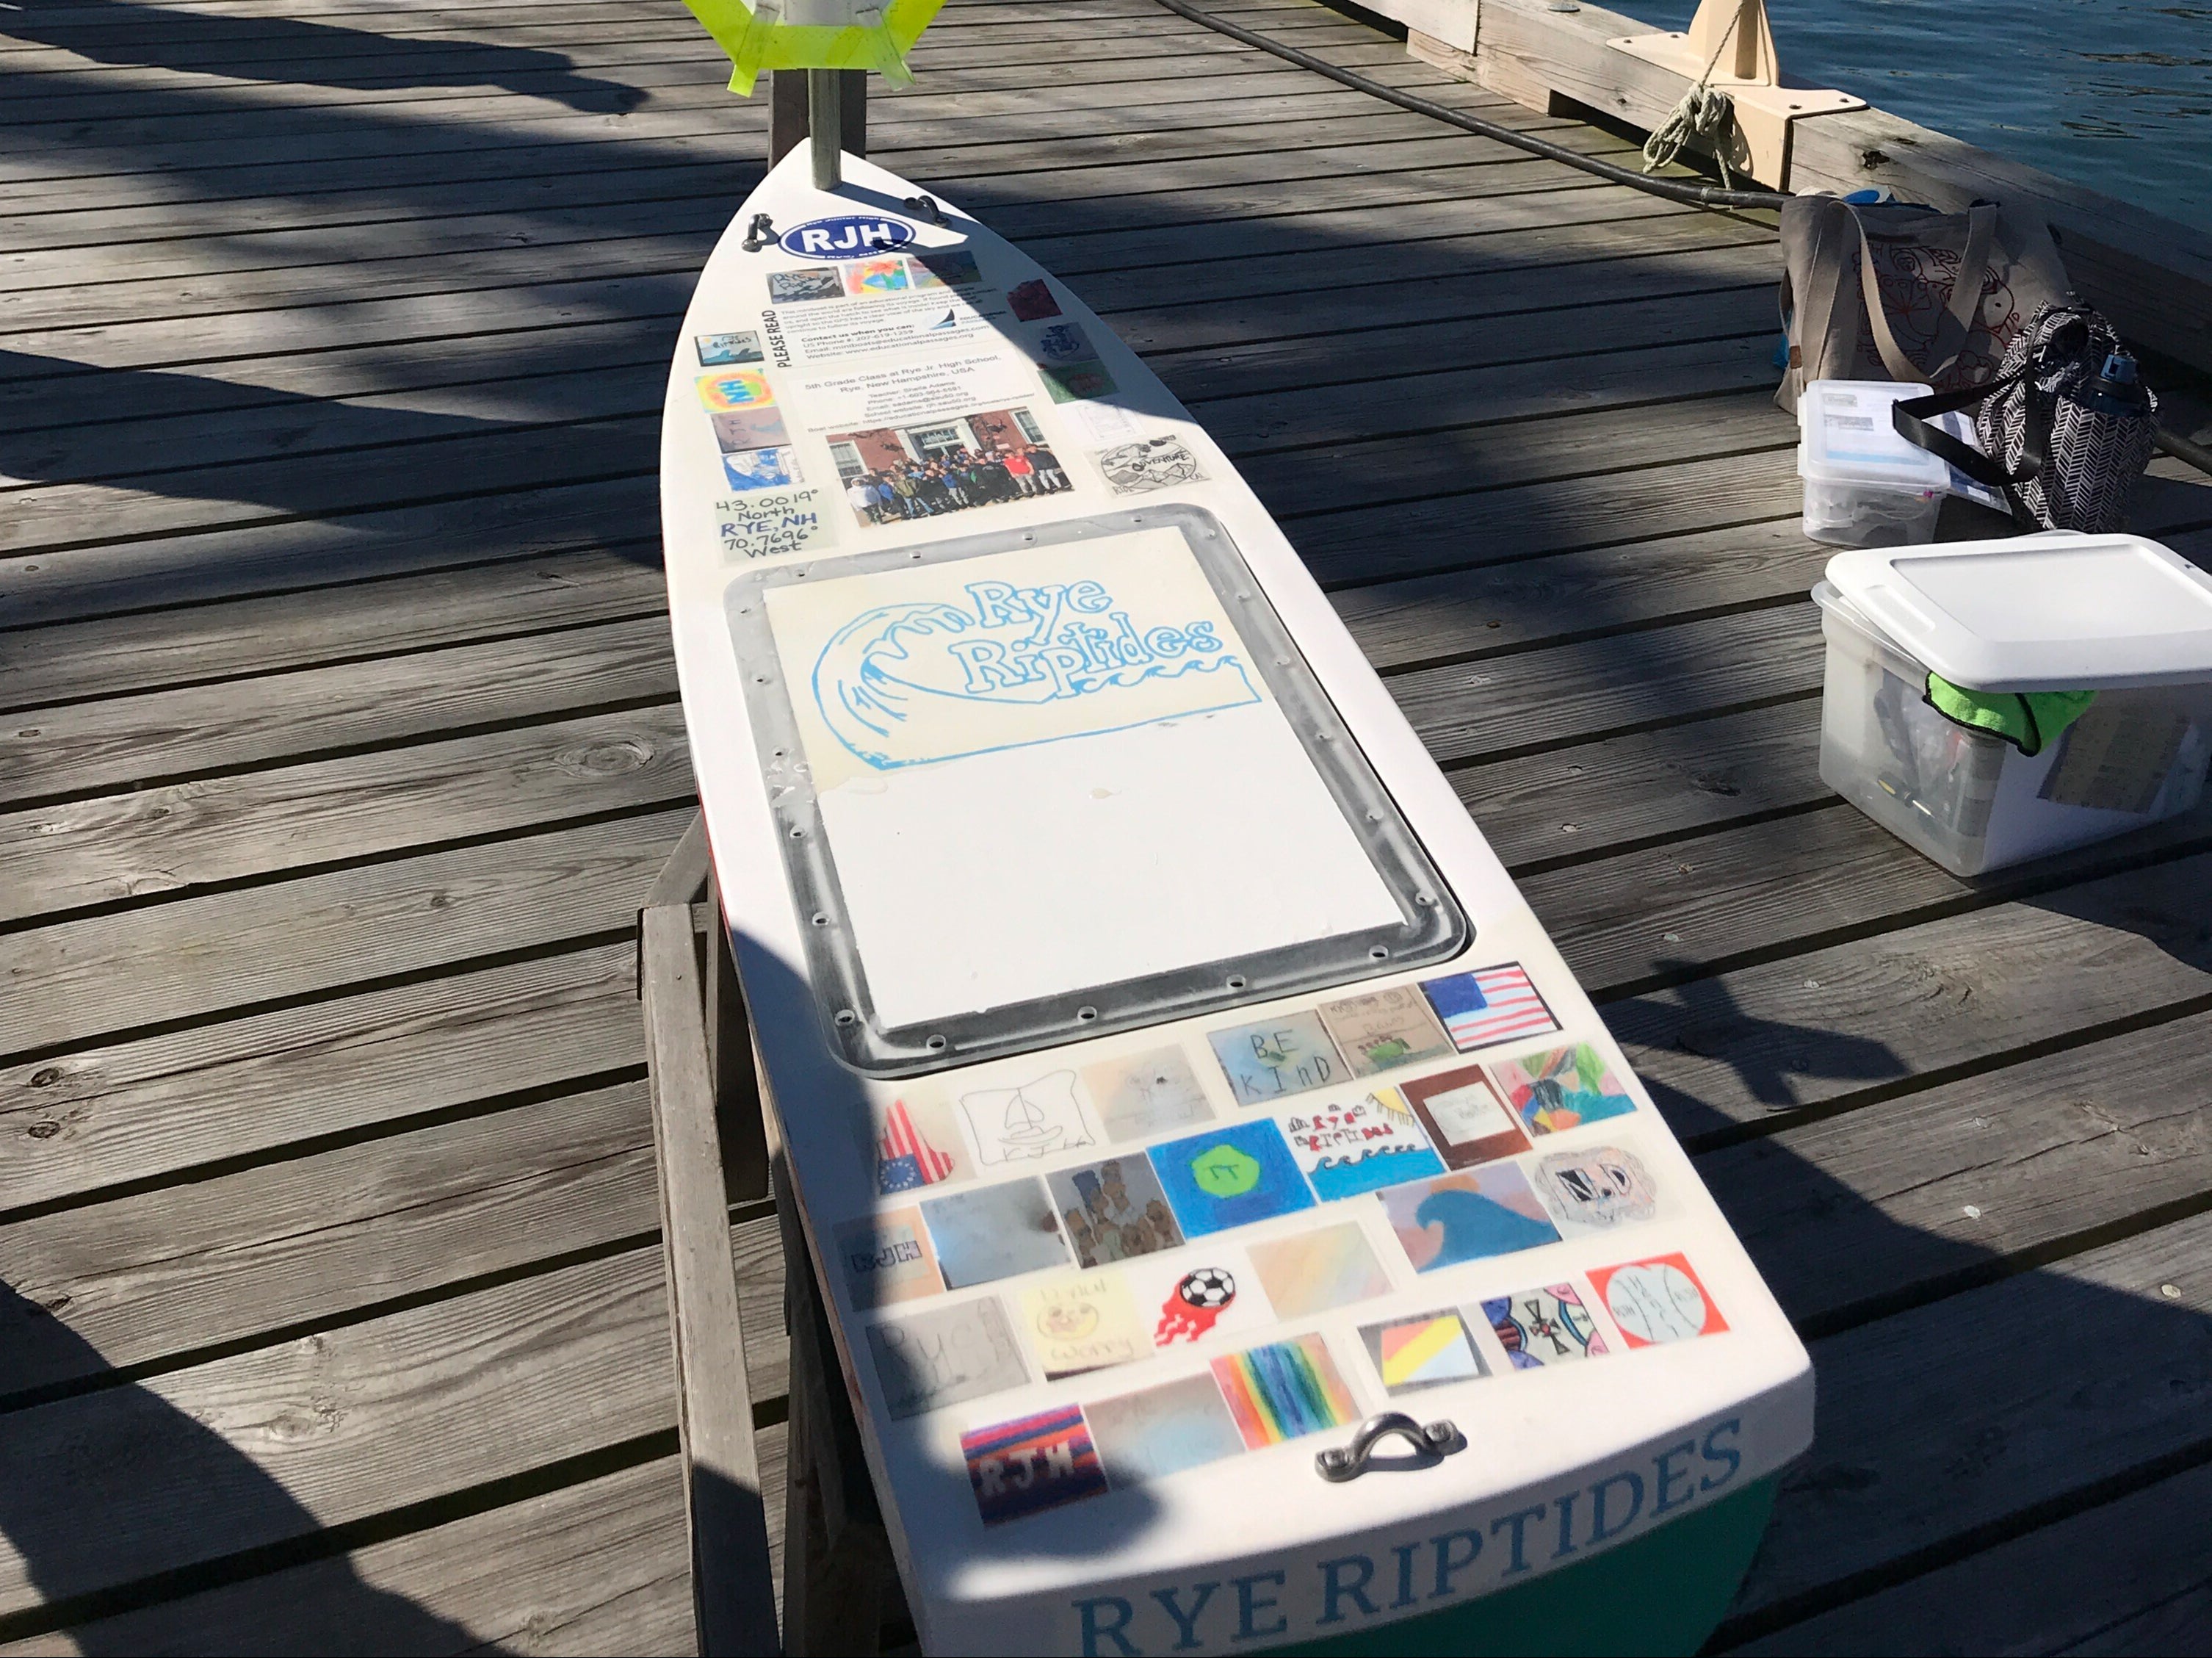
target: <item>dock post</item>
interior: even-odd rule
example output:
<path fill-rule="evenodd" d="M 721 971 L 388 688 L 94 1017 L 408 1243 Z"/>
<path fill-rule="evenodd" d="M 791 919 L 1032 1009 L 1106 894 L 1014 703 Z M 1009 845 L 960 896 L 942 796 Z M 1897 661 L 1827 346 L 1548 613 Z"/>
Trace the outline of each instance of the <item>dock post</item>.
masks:
<path fill-rule="evenodd" d="M 835 70 L 811 69 L 806 71 L 806 82 L 812 182 L 817 191 L 833 191 L 842 180 L 842 88 L 841 74 Z"/>
<path fill-rule="evenodd" d="M 770 76 L 771 135 L 769 163 L 772 167 L 808 137 L 811 127 L 809 114 L 811 80 L 815 75 L 827 73 L 839 77 L 838 125 L 843 152 L 863 156 L 866 155 L 866 72 L 863 70 L 814 71 L 787 70 L 773 71 Z"/>

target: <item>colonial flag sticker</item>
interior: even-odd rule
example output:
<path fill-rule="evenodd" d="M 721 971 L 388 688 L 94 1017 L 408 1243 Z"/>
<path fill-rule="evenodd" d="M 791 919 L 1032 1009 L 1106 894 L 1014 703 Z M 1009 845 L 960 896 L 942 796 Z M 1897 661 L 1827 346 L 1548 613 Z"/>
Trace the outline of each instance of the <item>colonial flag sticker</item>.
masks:
<path fill-rule="evenodd" d="M 900 1098 L 881 1112 L 876 1146 L 878 1195 L 885 1196 L 942 1182 L 964 1173 L 955 1149 L 959 1145 L 946 1112 L 932 1112 Z"/>
<path fill-rule="evenodd" d="M 997 1524 L 1105 1492 L 1106 1477 L 1079 1406 L 1068 1405 L 962 1435 L 962 1443 L 981 1515 L 987 1526 Z"/>
<path fill-rule="evenodd" d="M 1525 970 L 1516 962 L 1427 981 L 1420 986 L 1459 1051 L 1463 1051 L 1561 1028 Z"/>

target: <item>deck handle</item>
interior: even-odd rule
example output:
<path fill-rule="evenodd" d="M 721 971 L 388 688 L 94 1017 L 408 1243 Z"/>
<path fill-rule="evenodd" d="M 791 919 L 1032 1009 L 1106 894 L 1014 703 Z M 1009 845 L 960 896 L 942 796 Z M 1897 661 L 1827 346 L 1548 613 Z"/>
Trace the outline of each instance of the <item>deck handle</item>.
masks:
<path fill-rule="evenodd" d="M 1395 1411 L 1376 1414 L 1363 1422 L 1346 1447 L 1322 1450 L 1316 1455 L 1316 1466 L 1322 1478 L 1333 1483 L 1349 1482 L 1368 1471 L 1371 1454 L 1381 1441 L 1394 1435 L 1410 1441 L 1419 1460 L 1409 1466 L 1426 1467 L 1466 1448 L 1468 1441 L 1453 1423 L 1445 1418 L 1424 1426 L 1406 1413 Z"/>

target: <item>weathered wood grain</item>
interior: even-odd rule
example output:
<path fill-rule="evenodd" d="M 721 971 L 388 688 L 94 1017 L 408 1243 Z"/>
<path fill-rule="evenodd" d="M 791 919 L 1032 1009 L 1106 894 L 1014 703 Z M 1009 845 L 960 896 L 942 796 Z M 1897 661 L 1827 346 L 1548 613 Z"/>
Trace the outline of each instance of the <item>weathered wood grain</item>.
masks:
<path fill-rule="evenodd" d="M 1737 821 L 1825 802 L 1832 794 L 1817 773 L 1819 704 L 1802 698 L 1740 713 L 1676 722 L 1656 729 L 1529 753 L 1521 758 L 1455 769 L 1448 775 L 1455 791 L 1495 850 L 1516 873 L 1533 864 L 1578 861 L 1626 844 L 1676 839 Z"/>
<path fill-rule="evenodd" d="M 0 1191 L 10 1210 L 52 1204 L 69 1197 L 144 1183 L 228 1160 L 253 1157 L 489 1099 L 573 1087 L 582 1080 L 641 1071 L 644 1050 L 636 1010 L 633 945 L 625 942 L 218 1021 L 0 1069 Z"/>
<path fill-rule="evenodd" d="M 781 1651 L 765 1509 L 750 1403 L 745 1336 L 732 1253 L 714 1069 L 709 1058 L 705 996 L 689 902 L 647 907 L 640 914 L 641 997 L 647 1031 L 650 1102 L 692 1566 L 692 1591 L 702 1651 L 774 1654 Z"/>
<path fill-rule="evenodd" d="M 642 552 L 592 548 L 539 558 L 525 558 L 424 572 L 401 582 L 343 582 L 324 588 L 0 632 L 0 708 L 30 709 L 85 699 L 518 636 L 538 630 L 648 617 L 665 607 L 665 578 Z"/>
<path fill-rule="evenodd" d="M 72 552 L 65 559 L 36 554 L 0 559 L 0 624 L 13 627 L 185 606 L 198 601 L 452 568 L 496 558 L 553 555 L 586 548 L 614 548 L 648 563 L 658 562 L 657 545 L 638 536 L 657 509 L 654 479 L 644 474 L 599 484 L 561 485 L 369 513 L 340 520 L 301 520 L 200 534 L 135 539 Z"/>
<path fill-rule="evenodd" d="M 594 709 L 665 702 L 675 691 L 665 618 L 650 617 L 380 658 L 17 711 L 0 724 L 0 800 L 64 798 L 183 778 L 337 749 L 361 748 Z"/>
<path fill-rule="evenodd" d="M 1546 553 L 1740 525 L 1768 523 L 1796 509 L 1802 497 L 1790 447 L 1656 462 L 1635 471 L 1583 470 L 1565 479 L 1500 480 L 1488 488 L 1463 491 L 1458 469 L 1439 472 L 1433 482 L 1450 491 L 1382 508 L 1313 511 L 1285 527 L 1323 586 L 1336 588 L 1458 569 L 1518 553 Z"/>
<path fill-rule="evenodd" d="M 532 154 L 504 169 L 483 164 L 447 171 L 433 159 L 386 180 L 339 178 L 319 189 L 313 178 L 295 178 L 279 195 L 249 194 L 205 201 L 192 216 L 194 238 L 374 224 L 405 227 L 404 235 L 427 221 L 493 211 L 507 214 L 532 209 L 571 214 L 605 203 L 721 197 L 734 170 L 757 168 L 758 137 L 745 146 L 637 145 L 612 154 L 604 146 L 586 146 L 581 165 L 562 166 L 559 154 Z M 1573 171 L 1495 140 L 1462 133 L 1428 120 L 1423 131 L 1368 137 L 1334 148 L 1215 143 L 1215 153 L 1150 159 L 1144 186 L 1086 201 L 1084 191 L 1103 186 L 1096 172 L 1015 175 L 1036 191 L 1009 192 L 1008 177 L 997 170 L 963 172 L 959 162 L 917 170 L 914 181 L 934 185 L 956 201 L 1005 198 L 1016 229 L 1030 234 L 1154 221 L 1180 192 L 1246 181 L 1319 180 L 1335 177 L 1354 164 L 1372 174 L 1468 167 L 1516 174 L 1527 168 L 1546 168 L 1555 183 L 1577 177 Z M 0 250 L 21 253 L 128 244 L 143 235 L 173 235 L 177 204 L 161 200 L 0 216 Z M 1568 147 L 1598 154 L 1633 154 L 1633 145 L 1589 128 L 1570 132 Z M 1486 171 L 1467 181 L 1470 193 L 1490 188 Z"/>
<path fill-rule="evenodd" d="M 2212 1084 L 2198 1063 L 2212 1041 L 2212 1013 L 2202 1013 L 1875 1104 L 1700 1157 L 1698 1172 L 1786 1312 L 1802 1331 L 1832 1329 L 2018 1267 L 2019 1260 L 2071 1253 L 2083 1240 L 2145 1215 L 2187 1209 L 2212 1192 Z M 1870 1060 L 1881 1045 L 1862 1037 Z"/>
<path fill-rule="evenodd" d="M 1747 611 L 1673 627 L 1622 633 L 1572 644 L 1394 675 L 1388 686 L 1433 756 L 1442 762 L 1492 758 L 1663 724 L 1686 716 L 1721 712 L 1799 692 L 1819 667 L 1817 633 L 1808 640 L 1803 606 Z"/>
<path fill-rule="evenodd" d="M 1524 876 L 1521 887 L 1587 987 L 1604 1001 L 1734 964 L 1730 958 L 1832 942 L 1823 934 L 1872 932 L 1992 904 L 2027 888 L 2051 889 L 2199 847 L 2212 835 L 2212 814 L 2198 811 L 2129 837 L 1963 882 L 1838 800 L 1832 808 L 1720 832 L 1680 845 L 1635 851 Z"/>
<path fill-rule="evenodd" d="M 199 779 L 0 814 L 0 922 L 60 915 L 75 909 L 580 820 L 597 814 L 682 805 L 696 797 L 681 710 L 672 704 L 629 713 L 600 716 L 216 778 Z"/>
<path fill-rule="evenodd" d="M 1776 1657 L 1812 1652 L 1876 1655 L 1998 1655 L 2009 1658 L 2044 1655 L 2163 1655 L 2200 1650 L 2212 1606 L 2206 1564 L 2212 1557 L 2212 1469 L 2198 1466 L 2094 1507 L 1730 1650 Z"/>
<path fill-rule="evenodd" d="M 645 1085 L 635 1081 L 533 1103 L 208 1179 L 0 1225 L 0 1277 L 21 1300 L 15 1317 L 0 1315 L 0 1401 L 235 1342 L 264 1330 L 336 1323 L 365 1307 L 430 1292 L 543 1259 L 650 1235 L 659 1228 Z"/>
<path fill-rule="evenodd" d="M 679 1471 L 673 1457 L 660 1457 L 574 1485 L 336 1557 L 0 1647 L 0 1658 L 46 1658 L 106 1652 L 179 1655 L 218 1650 L 277 1658 L 303 1652 L 371 1652 L 416 1658 L 456 1658 L 488 1649 L 537 1655 L 624 1652 L 690 1654 L 694 1645 Z"/>
<path fill-rule="evenodd" d="M 2132 1018 L 2155 1018 L 2212 997 L 2212 956 L 2205 900 L 2212 859 L 2199 855 L 1741 969 L 1607 1004 L 1604 1017 L 1680 1131 L 1692 1136 L 1887 1093 L 1915 1081 L 1970 1073 L 2006 1054 L 2075 1040 Z"/>
<path fill-rule="evenodd" d="M 661 64 L 629 66 L 616 78 L 583 85 L 568 70 L 508 76 L 501 88 L 470 84 L 300 88 L 179 80 L 120 99 L 121 85 L 82 95 L 129 113 L 87 113 L 57 98 L 36 101 L 42 107 L 10 125 L 25 140 L 35 143 L 72 132 L 80 144 L 151 148 L 189 137 L 196 125 L 210 139 L 258 137 L 272 143 L 296 132 L 344 125 L 370 138 L 398 123 L 431 119 L 454 125 L 503 121 L 520 111 L 544 113 L 547 94 L 571 94 L 583 109 L 605 119 L 635 104 L 641 91 L 655 107 L 681 103 L 729 107 L 726 59 L 707 60 L 692 52 Z M 1226 92 L 1246 98 L 1313 90 L 1313 77 L 1255 53 L 1243 58 L 1205 58 L 1164 66 L 1139 83 L 1116 78 L 1109 65 L 1088 64 L 1059 77 L 1047 66 L 932 75 L 930 86 L 884 104 L 915 119 L 943 119 L 964 107 L 978 117 L 1012 113 L 1021 108 L 1099 109 L 1212 101 Z M 1492 95 L 1451 81 L 1385 48 L 1354 48 L 1361 73 L 1388 84 L 1417 86 L 1437 102 L 1490 105 Z"/>
<path fill-rule="evenodd" d="M 1808 1460 L 1784 1479 L 1771 1526 L 1734 1614 L 1716 1641 L 1723 1648 L 1875 1587 L 1873 1574 L 1939 1563 L 1972 1546 L 1978 1531 L 2033 1514 L 2050 1521 L 2092 1505 L 2106 1484 L 2169 1459 L 2200 1457 L 2208 1440 L 2203 1400 L 2212 1386 L 2212 1284 L 2200 1269 L 2212 1237 L 2212 1217 L 2198 1216 L 1812 1344 L 1821 1396 L 1815 1445 Z"/>
<path fill-rule="evenodd" d="M 665 1308 L 657 1246 L 226 1357 L 125 1386 L 0 1416 L 0 1616 L 266 1545 L 670 1430 L 675 1419 L 665 1356 Z"/>
<path fill-rule="evenodd" d="M 20 1053 L 76 1045 L 143 1026 L 210 1016 L 229 1008 L 331 991 L 370 979 L 434 971 L 493 953 L 544 948 L 624 927 L 690 814 L 685 809 L 368 865 L 0 936 L 0 1051 Z M 108 993 L 119 983 L 133 987 L 125 999 Z"/>
<path fill-rule="evenodd" d="M 1370 663 L 1388 675 L 1447 660 L 1473 661 L 1564 639 L 1729 608 L 1773 603 L 1808 593 L 1832 552 L 1808 542 L 1793 519 L 1645 542 L 1575 550 L 1546 557 L 1517 557 L 1509 541 L 1500 559 L 1439 575 L 1340 589 L 1331 600 Z M 1487 536 L 1466 550 L 1477 558 L 1493 550 Z"/>

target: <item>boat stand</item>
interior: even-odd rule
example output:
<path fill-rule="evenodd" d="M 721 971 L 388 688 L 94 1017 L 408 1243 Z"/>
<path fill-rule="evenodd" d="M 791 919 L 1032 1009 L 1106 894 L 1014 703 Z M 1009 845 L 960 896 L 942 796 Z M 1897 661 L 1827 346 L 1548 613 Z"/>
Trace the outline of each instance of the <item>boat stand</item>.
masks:
<path fill-rule="evenodd" d="M 702 1655 L 873 1654 L 914 1639 L 888 1541 L 836 1359 L 811 1259 L 790 1196 L 774 1113 L 755 1053 L 698 818 L 695 818 L 640 911 L 638 990 L 643 1004 L 686 1492 L 695 1616 Z M 781 1637 L 769 1517 L 778 1493 L 769 1424 L 760 1423 L 739 1309 L 739 1277 L 730 1246 L 731 1210 L 773 1198 L 777 1213 L 789 1374 L 784 1455 Z"/>

